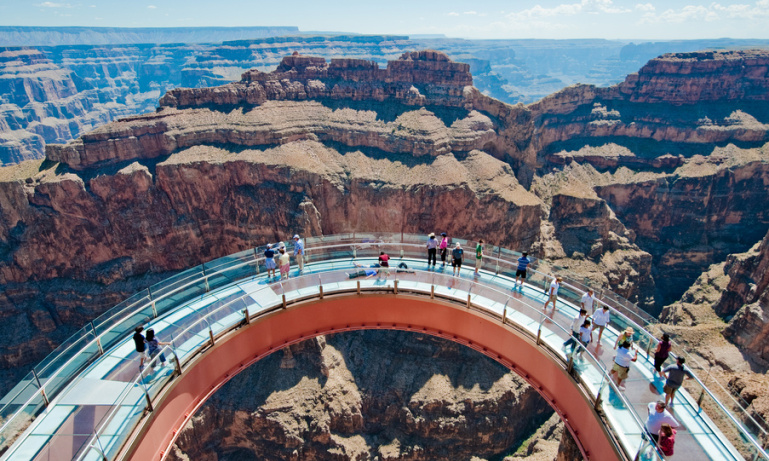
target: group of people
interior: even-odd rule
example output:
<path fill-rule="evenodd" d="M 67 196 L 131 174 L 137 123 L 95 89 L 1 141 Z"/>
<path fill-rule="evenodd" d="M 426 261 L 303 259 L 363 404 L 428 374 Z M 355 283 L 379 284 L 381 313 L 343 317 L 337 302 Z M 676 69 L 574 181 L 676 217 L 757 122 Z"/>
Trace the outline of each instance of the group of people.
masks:
<path fill-rule="evenodd" d="M 165 355 L 160 352 L 160 346 L 165 345 L 169 345 L 172 343 L 159 341 L 155 335 L 154 329 L 151 328 L 146 331 L 146 336 L 142 333 L 145 329 L 141 326 L 135 327 L 135 332 L 133 336 L 136 351 L 140 359 L 140 370 L 144 370 L 144 365 L 146 361 L 152 361 L 159 353 L 160 366 L 164 368 L 166 361 Z M 151 368 L 155 368 L 156 363 L 153 362 Z"/>
<path fill-rule="evenodd" d="M 272 244 L 267 244 L 264 254 L 268 280 L 276 278 L 276 271 L 279 267 L 280 275 L 280 279 L 288 279 L 290 268 L 290 257 L 288 253 L 284 242 L 279 242 L 274 248 Z M 293 235 L 294 245 L 293 255 L 301 273 L 303 272 L 304 264 L 304 257 L 305 251 L 303 242 L 298 234 Z"/>
<path fill-rule="evenodd" d="M 444 231 L 439 242 L 434 233 L 430 233 L 426 242 L 428 271 L 432 265 L 433 270 L 437 263 L 437 254 L 439 249 L 443 268 L 445 268 L 449 251 L 449 237 Z M 453 269 L 452 274 L 454 276 L 460 275 L 461 269 L 464 259 L 464 250 L 458 241 L 451 250 L 451 264 Z M 480 239 L 476 245 L 475 254 L 475 268 L 474 275 L 478 278 L 480 267 L 481 269 L 484 255 L 483 250 L 484 239 Z"/>
<path fill-rule="evenodd" d="M 664 364 L 669 357 L 672 347 L 669 334 L 664 333 L 654 352 L 654 375 L 665 379 L 663 390 L 665 397 L 664 401 L 649 403 L 649 417 L 646 423 L 646 428 L 662 453 L 667 457 L 673 454 L 677 422 L 668 409 L 673 406 L 673 399 L 685 380 L 695 377 L 685 365 L 685 357 L 676 357 L 676 363 L 663 368 Z M 575 357 L 580 359 L 583 352 L 592 341 L 593 332 L 598 329 L 598 345 L 600 343 L 602 335 L 610 320 L 610 311 L 608 305 L 601 303 L 600 308 L 596 308 L 596 299 L 591 288 L 581 298 L 579 313 L 571 323 L 571 336 L 563 344 L 564 349 L 571 347 L 570 355 L 574 356 L 578 343 L 583 346 Z M 623 382 L 627 379 L 631 363 L 638 360 L 638 352 L 633 344 L 635 331 L 632 327 L 628 327 L 618 335 L 614 345 L 616 353 L 610 375 L 620 390 L 624 390 Z M 555 301 L 552 297 L 557 295 L 557 290 L 561 282 L 560 278 L 556 277 L 551 285 L 555 285 L 555 289 L 550 291 L 548 302 L 552 301 L 555 307 Z"/>

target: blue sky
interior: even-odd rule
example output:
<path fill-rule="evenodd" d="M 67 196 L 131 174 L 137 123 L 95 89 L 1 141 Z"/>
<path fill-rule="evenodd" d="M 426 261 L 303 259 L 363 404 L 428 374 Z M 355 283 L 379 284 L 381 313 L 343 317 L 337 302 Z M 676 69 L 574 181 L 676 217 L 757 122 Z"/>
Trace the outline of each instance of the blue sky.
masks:
<path fill-rule="evenodd" d="M 296 26 L 305 31 L 340 31 L 377 34 L 444 34 L 448 36 L 472 38 L 557 38 L 660 39 L 731 38 L 769 38 L 769 0 L 724 0 L 702 3 L 682 0 L 561 0 L 482 1 L 380 0 L 376 2 L 339 0 L 333 2 L 301 1 L 218 0 L 214 1 L 177 0 L 0 0 L 0 25 L 140 27 L 242 26 Z"/>

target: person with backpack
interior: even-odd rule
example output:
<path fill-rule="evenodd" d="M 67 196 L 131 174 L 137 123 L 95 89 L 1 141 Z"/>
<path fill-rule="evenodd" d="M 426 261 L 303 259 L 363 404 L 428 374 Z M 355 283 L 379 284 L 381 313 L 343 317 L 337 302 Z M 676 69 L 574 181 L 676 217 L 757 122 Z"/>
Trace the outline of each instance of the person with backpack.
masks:
<path fill-rule="evenodd" d="M 382 250 L 378 259 L 379 266 L 380 264 L 380 269 L 378 273 L 380 279 L 383 275 L 385 279 L 389 277 L 389 261 L 390 257 Z"/>

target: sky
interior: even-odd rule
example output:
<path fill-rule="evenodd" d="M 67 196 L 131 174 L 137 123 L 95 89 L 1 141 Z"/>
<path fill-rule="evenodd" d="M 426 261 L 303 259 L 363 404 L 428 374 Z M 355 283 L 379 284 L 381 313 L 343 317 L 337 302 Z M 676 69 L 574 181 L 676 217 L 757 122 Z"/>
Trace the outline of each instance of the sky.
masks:
<path fill-rule="evenodd" d="M 541 38 L 559 39 L 576 38 L 647 39 L 750 38 L 769 39 L 769 0 L 725 0 L 698 3 L 687 0 L 531 0 L 485 1 L 381 0 L 374 2 L 364 0 L 306 1 L 220 0 L 210 1 L 188 0 L 0 0 L 0 25 L 13 26 L 186 27 L 211 26 L 297 26 L 302 31 L 329 31 L 371 34 L 443 34 L 450 37 L 475 38 Z"/>

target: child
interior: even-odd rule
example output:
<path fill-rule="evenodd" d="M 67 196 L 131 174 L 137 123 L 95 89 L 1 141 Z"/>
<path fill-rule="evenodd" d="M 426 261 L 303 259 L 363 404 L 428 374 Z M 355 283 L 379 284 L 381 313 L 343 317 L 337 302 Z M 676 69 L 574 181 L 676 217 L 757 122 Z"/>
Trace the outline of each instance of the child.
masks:
<path fill-rule="evenodd" d="M 591 321 L 589 319 L 585 319 L 585 320 L 579 331 L 579 339 L 580 343 L 584 346 L 576 356 L 581 359 L 584 352 L 588 345 L 591 341 L 592 337 Z"/>
<path fill-rule="evenodd" d="M 658 442 L 658 446 L 662 452 L 665 456 L 672 456 L 674 453 L 674 448 L 676 431 L 667 423 L 663 423 L 660 428 Z"/>

